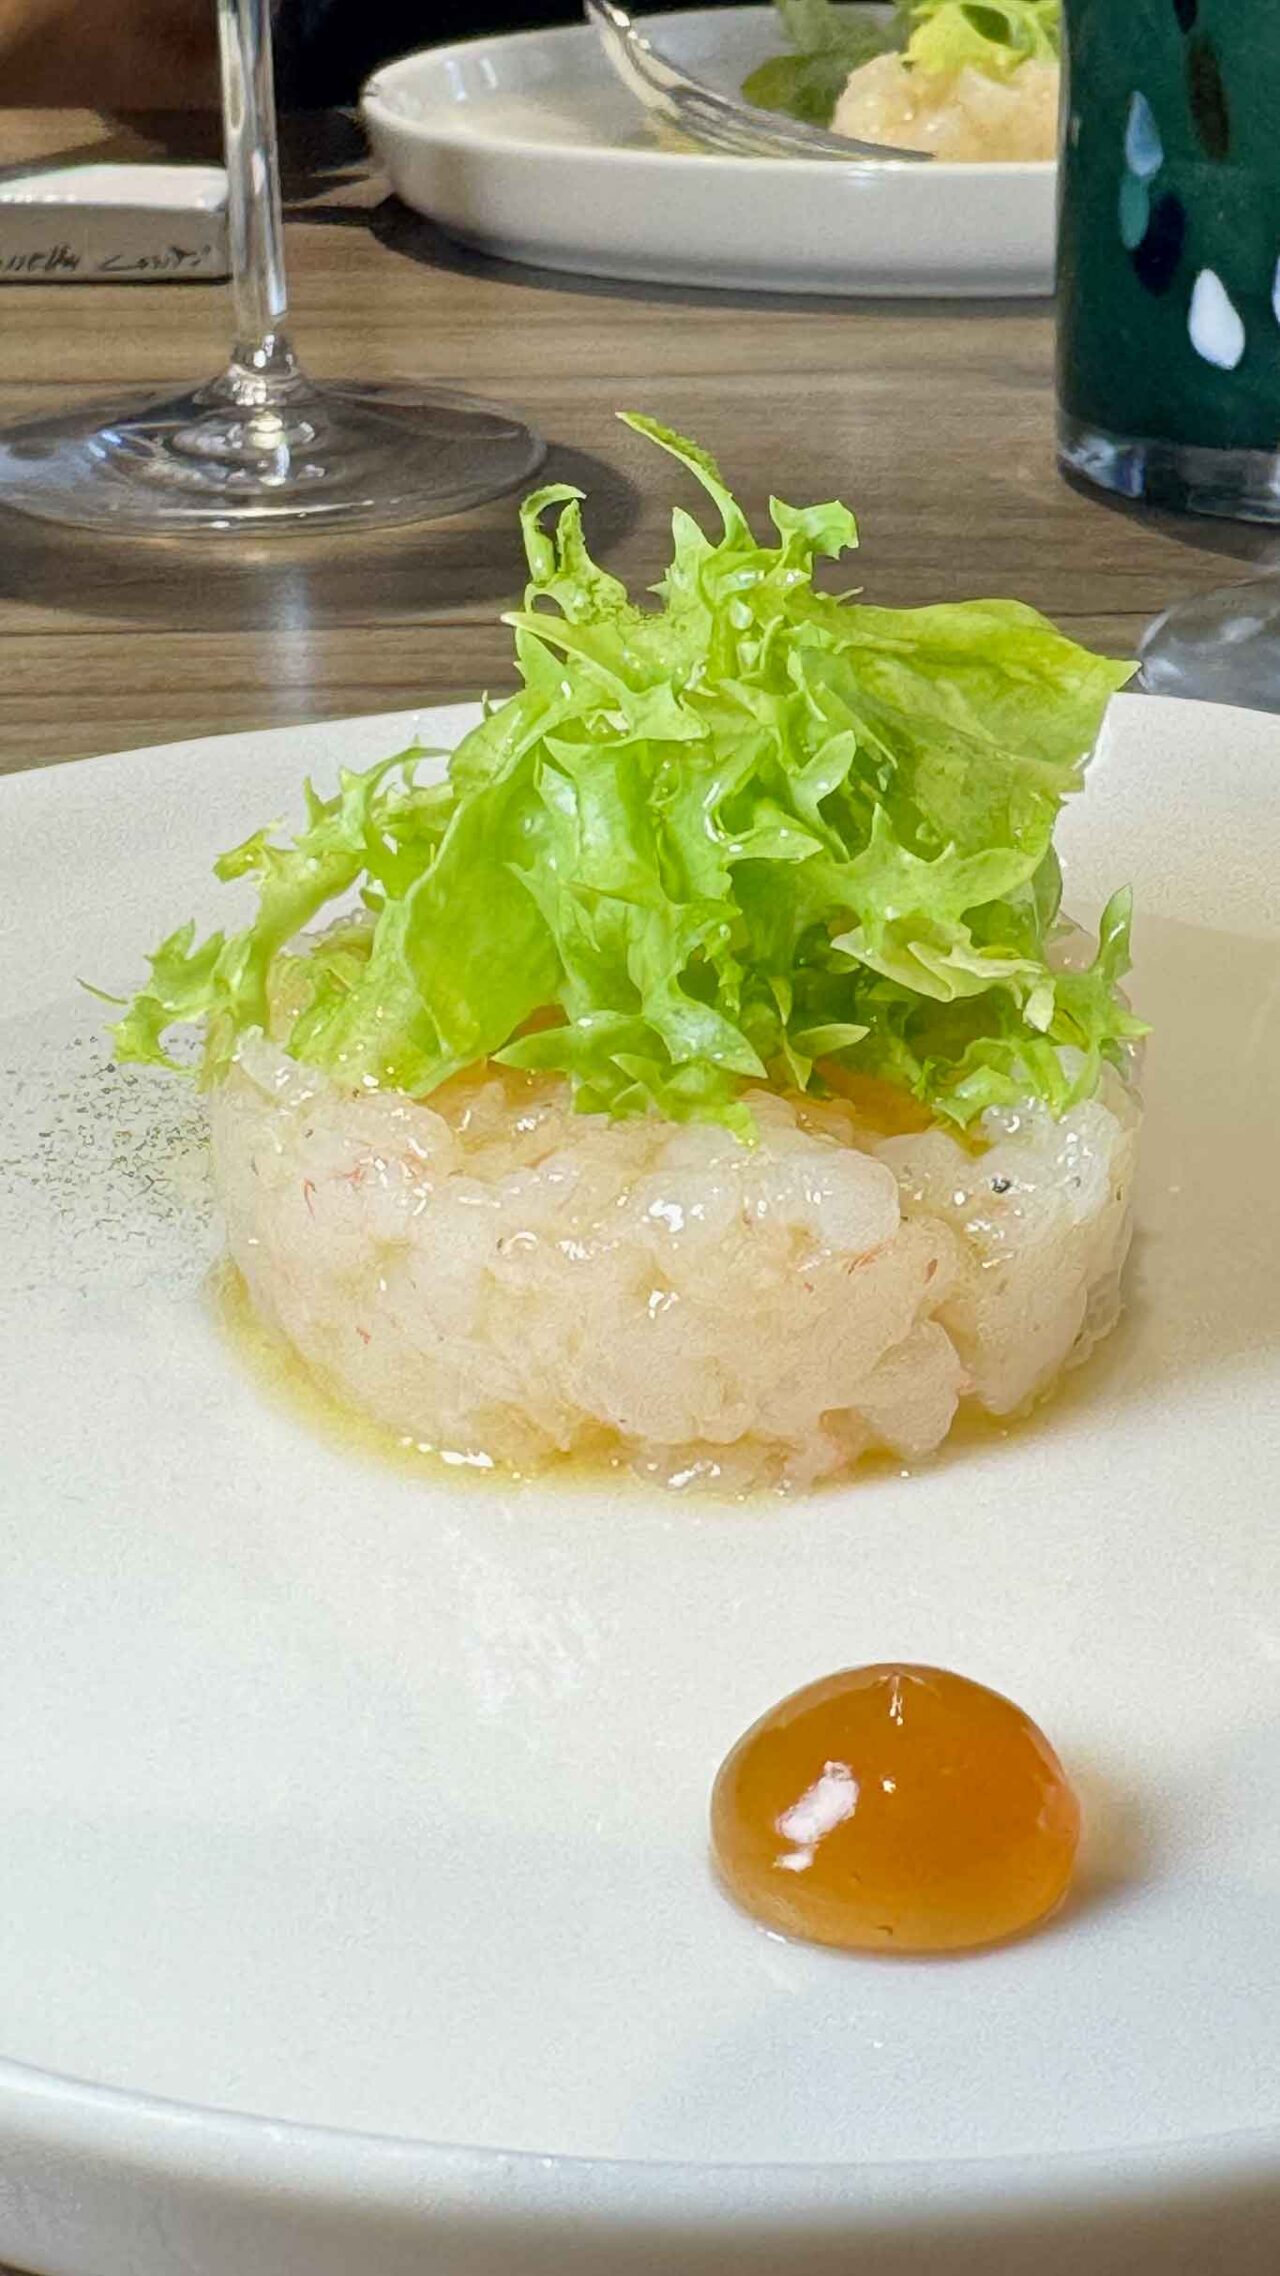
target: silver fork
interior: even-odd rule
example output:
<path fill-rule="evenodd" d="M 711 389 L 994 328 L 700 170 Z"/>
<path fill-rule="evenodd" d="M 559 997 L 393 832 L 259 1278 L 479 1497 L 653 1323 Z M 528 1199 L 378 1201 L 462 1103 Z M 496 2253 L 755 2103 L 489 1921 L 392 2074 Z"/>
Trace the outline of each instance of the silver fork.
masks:
<path fill-rule="evenodd" d="M 661 56 L 617 0 L 583 0 L 584 10 L 617 73 L 649 113 L 704 148 L 740 156 L 780 156 L 917 163 L 930 161 L 932 153 L 866 142 L 813 127 L 725 95 L 695 79 Z"/>

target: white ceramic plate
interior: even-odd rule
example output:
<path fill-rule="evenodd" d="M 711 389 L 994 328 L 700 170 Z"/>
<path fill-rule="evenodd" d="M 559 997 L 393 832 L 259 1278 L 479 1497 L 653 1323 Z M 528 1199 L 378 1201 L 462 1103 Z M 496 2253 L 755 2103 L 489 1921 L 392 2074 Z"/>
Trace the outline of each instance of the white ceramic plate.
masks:
<path fill-rule="evenodd" d="M 663 150 L 654 144 L 639 104 L 617 80 L 593 32 L 586 25 L 457 43 L 404 58 L 379 72 L 364 91 L 363 112 L 376 151 L 401 199 L 467 243 L 510 259 L 607 276 L 693 285 L 867 295 L 1027 295 L 1053 290 L 1055 167 L 1050 164 L 911 165 L 733 157 Z M 737 92 L 747 71 L 780 45 L 771 7 L 710 7 L 649 20 L 651 38 L 670 59 L 725 91 Z"/>
<path fill-rule="evenodd" d="M 1063 826 L 1072 904 L 1088 914 L 1121 878 L 1137 888 L 1137 998 L 1155 1024 L 1130 1310 L 1119 1335 L 1038 1421 L 921 1470 L 793 1504 L 720 1511 L 640 1489 L 442 1486 L 339 1447 L 270 1396 L 220 1335 L 200 1290 L 216 1241 L 204 1215 L 196 1103 L 163 1074 L 113 1071 L 82 976 L 120 986 L 173 920 L 226 915 L 208 862 L 262 817 L 296 810 L 300 776 L 460 733 L 465 711 L 227 737 L 18 776 L 0 784 L 6 1005 L 0 1031 L 0 2047 L 0 2257 L 60 2276 L 558 2276 L 1080 2276 L 1273 2276 L 1280 2205 L 1280 1306 L 1280 722 L 1224 709 L 1129 697 L 1115 704 L 1091 785 Z M 964 1962 L 867 1962 L 768 1938 L 717 1894 L 704 1855 L 708 1787 L 727 1745 L 764 1706 L 822 1671 L 894 1655 L 952 1665 L 1013 1695 L 1043 1722 L 1079 1778 L 1091 1826 L 1079 1900 L 1047 1933 Z"/>

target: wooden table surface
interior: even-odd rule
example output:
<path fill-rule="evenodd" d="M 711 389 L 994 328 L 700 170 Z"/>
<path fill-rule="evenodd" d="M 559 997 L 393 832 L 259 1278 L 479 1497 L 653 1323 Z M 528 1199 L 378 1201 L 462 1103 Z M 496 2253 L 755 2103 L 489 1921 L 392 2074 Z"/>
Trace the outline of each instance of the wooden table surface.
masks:
<path fill-rule="evenodd" d="M 548 473 L 587 490 L 590 535 L 613 569 L 641 586 L 659 573 L 673 482 L 667 464 L 613 419 L 618 406 L 642 408 L 712 447 L 750 508 L 760 512 L 770 487 L 793 502 L 842 495 L 862 520 L 861 579 L 870 597 L 896 605 L 977 594 L 1019 595 L 1102 647 L 1124 653 L 1149 617 L 1176 596 L 1239 574 L 1266 540 L 1239 527 L 1133 514 L 1067 487 L 1053 466 L 1052 315 L 1044 303 L 868 303 L 610 285 L 491 263 L 451 248 L 369 176 L 349 120 L 299 122 L 286 180 L 295 342 L 317 375 L 432 379 L 488 393 L 525 414 L 550 441 Z M 118 544 L 61 533 L 0 513 L 0 768 L 10 769 L 155 741 L 461 698 L 509 686 L 508 637 L 496 620 L 522 583 L 513 507 L 508 500 L 467 519 L 370 541 L 348 537 Z M 0 420 L 210 375 L 226 355 L 230 312 L 221 286 L 9 285 L 0 304 Z M 82 115 L 0 112 L 0 165 L 54 151 L 143 155 L 208 139 L 208 127 L 142 128 Z"/>

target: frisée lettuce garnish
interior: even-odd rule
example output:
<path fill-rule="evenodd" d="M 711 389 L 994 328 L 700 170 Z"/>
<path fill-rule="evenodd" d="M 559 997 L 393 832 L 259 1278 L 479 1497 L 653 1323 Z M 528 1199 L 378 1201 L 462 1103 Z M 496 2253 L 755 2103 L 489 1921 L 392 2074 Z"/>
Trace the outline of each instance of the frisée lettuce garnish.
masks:
<path fill-rule="evenodd" d="M 1117 991 L 1128 961 L 1129 895 L 1109 901 L 1093 965 L 1065 972 L 1051 958 L 1061 883 L 1051 835 L 1063 797 L 1077 790 L 1108 699 L 1132 668 L 1088 653 L 1018 602 L 981 600 L 906 610 L 878 608 L 815 590 L 814 567 L 857 544 L 855 518 L 843 505 L 771 506 L 772 542 L 760 543 L 706 452 L 647 419 L 627 421 L 689 469 L 716 508 L 716 534 L 677 508 L 670 566 L 645 608 L 587 552 L 578 490 L 543 487 L 521 509 L 530 584 L 512 625 L 521 690 L 486 710 L 437 777 L 414 750 L 341 778 L 331 797 L 306 785 L 306 821 L 291 840 L 262 828 L 215 864 L 220 879 L 255 881 L 258 909 L 244 928 L 198 941 L 187 924 L 151 956 L 151 977 L 113 1031 L 119 1058 L 173 1065 L 165 1038 L 178 1023 L 204 1023 L 203 1080 L 218 1082 L 249 1030 L 280 1033 L 291 1055 L 351 1086 L 390 1086 L 421 1097 L 483 1059 L 563 1073 L 581 1110 L 715 1120 L 750 1138 L 746 1085 L 820 1091 L 832 1066 L 891 1081 L 951 1123 L 967 1126 L 988 1107 L 1034 1096 L 1058 1113 L 1089 1093 L 1140 1028 Z"/>
<path fill-rule="evenodd" d="M 910 66 L 928 75 L 947 76 L 968 68 L 1004 80 L 1026 60 L 1057 61 L 1061 47 L 1061 0 L 901 0 L 888 20 L 867 7 L 839 7 L 834 0 L 776 0 L 792 53 L 767 59 L 744 81 L 743 92 L 749 101 L 815 125 L 828 126 L 851 73 L 881 53 L 899 51 Z"/>

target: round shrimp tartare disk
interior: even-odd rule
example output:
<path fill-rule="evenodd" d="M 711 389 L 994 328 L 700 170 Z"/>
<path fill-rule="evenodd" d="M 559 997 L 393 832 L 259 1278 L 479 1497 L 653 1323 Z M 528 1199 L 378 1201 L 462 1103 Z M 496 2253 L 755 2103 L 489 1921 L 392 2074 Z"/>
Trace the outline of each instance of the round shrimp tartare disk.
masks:
<path fill-rule="evenodd" d="M 459 1076 L 423 1103 L 388 1094 L 351 1095 L 262 1042 L 247 1047 L 214 1098 L 214 1167 L 232 1255 L 259 1316 L 294 1347 L 327 1391 L 419 1444 L 528 1469 L 572 1452 L 620 1457 L 671 1486 L 804 1486 L 841 1474 L 872 1448 L 915 1459 L 939 1446 L 965 1396 L 994 1416 L 1017 1413 L 1113 1324 L 1127 1239 L 1137 1109 L 1120 1082 L 1056 1122 L 1041 1109 L 991 1110 L 986 1151 L 976 1154 L 939 1127 L 886 1138 L 840 1102 L 748 1093 L 760 1134 L 752 1148 L 721 1127 L 575 1115 L 564 1080 L 496 1068 Z"/>
<path fill-rule="evenodd" d="M 774 540 L 761 543 L 706 452 L 644 419 L 630 421 L 699 481 L 720 518 L 715 536 L 680 509 L 658 607 L 639 605 L 587 552 L 577 493 L 557 484 L 521 510 L 531 580 L 513 625 L 520 691 L 485 710 L 438 775 L 415 749 L 307 796 L 295 838 L 260 829 L 215 865 L 222 879 L 256 884 L 258 910 L 238 932 L 170 935 L 114 1034 L 119 1057 L 169 1065 L 168 1031 L 197 1024 L 229 1250 L 257 1315 L 288 1342 L 327 1389 L 402 1437 L 469 1463 L 531 1468 L 571 1454 L 624 1461 L 664 1483 L 802 1487 L 843 1474 L 873 1449 L 910 1461 L 939 1446 L 964 1401 L 999 1417 L 1029 1407 L 1116 1317 L 1139 1113 L 1131 1081 L 1141 1027 L 1120 986 L 1129 964 L 1129 893 L 1111 895 L 1093 941 L 1064 919 L 1053 828 L 1064 797 L 1078 790 L 1109 697 L 1131 668 L 1090 654 L 1020 603 L 984 600 L 892 611 L 821 591 L 814 570 L 858 541 L 847 507 L 769 505 Z"/>

